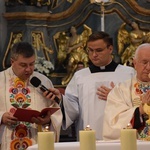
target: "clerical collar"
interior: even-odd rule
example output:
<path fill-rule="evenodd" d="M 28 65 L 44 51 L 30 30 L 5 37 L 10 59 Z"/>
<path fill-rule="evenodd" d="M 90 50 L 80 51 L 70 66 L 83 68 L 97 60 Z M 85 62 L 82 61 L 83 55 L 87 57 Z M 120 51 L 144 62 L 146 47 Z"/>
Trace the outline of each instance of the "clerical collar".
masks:
<path fill-rule="evenodd" d="M 101 66 L 100 68 L 101 70 L 105 70 L 105 66 Z"/>
<path fill-rule="evenodd" d="M 105 66 L 102 66 L 102 68 L 100 67 L 98 67 L 91 63 L 89 67 L 89 68 L 91 72 L 91 73 L 102 72 L 114 72 L 116 68 L 118 65 L 116 62 L 112 61 L 111 63 Z"/>

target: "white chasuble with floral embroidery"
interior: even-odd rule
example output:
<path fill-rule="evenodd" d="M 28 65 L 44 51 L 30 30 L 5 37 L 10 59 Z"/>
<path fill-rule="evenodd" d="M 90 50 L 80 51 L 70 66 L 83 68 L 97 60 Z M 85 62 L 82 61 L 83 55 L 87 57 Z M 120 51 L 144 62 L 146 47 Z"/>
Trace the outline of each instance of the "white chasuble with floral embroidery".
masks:
<path fill-rule="evenodd" d="M 40 111 L 44 108 L 49 106 L 51 105 L 50 101 L 47 100 L 43 98 L 42 94 L 36 89 L 30 85 L 29 81 L 24 82 L 20 80 L 17 76 L 15 76 L 12 70 L 12 68 L 10 68 L 0 74 L 1 83 L 0 84 L 0 121 L 2 116 L 5 112 L 10 112 L 14 114 L 15 111 L 17 107 L 21 108 L 30 109 L 34 109 Z M 27 147 L 37 143 L 37 137 L 38 125 L 27 122 L 19 122 L 18 120 L 17 124 L 13 125 L 7 125 L 0 124 L 0 133 L 1 150 L 23 150 L 27 149 Z M 56 137 L 57 137 L 56 141 L 58 141 L 60 128 L 61 124 L 61 118 L 62 118 L 60 110 L 59 110 L 55 113 L 50 117 L 54 118 L 58 121 L 54 121 L 54 123 L 52 119 L 52 124 L 54 125 L 53 129 L 56 133 Z M 44 76 L 38 73 L 34 72 L 35 75 L 38 76 L 44 80 L 46 79 Z M 48 87 L 53 87 L 52 83 L 50 81 Z M 58 120 L 54 117 L 56 113 Z M 46 80 L 44 84 L 46 84 Z"/>

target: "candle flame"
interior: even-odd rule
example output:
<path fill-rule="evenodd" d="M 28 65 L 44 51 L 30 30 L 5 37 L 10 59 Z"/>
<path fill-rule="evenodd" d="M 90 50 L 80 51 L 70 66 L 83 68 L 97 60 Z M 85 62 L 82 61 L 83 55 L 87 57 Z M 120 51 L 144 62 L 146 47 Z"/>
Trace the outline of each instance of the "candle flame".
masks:
<path fill-rule="evenodd" d="M 92 130 L 90 128 L 90 124 L 89 126 L 88 124 L 84 130 L 88 130 L 86 131 Z"/>
<path fill-rule="evenodd" d="M 128 123 L 127 125 L 127 129 L 132 129 L 133 128 L 131 123 Z"/>

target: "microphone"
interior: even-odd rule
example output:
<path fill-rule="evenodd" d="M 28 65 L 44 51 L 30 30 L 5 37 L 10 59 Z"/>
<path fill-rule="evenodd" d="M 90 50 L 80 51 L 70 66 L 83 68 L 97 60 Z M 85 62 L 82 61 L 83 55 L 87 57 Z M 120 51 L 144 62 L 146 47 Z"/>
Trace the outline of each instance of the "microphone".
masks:
<path fill-rule="evenodd" d="M 48 95 L 51 91 L 47 89 L 44 85 L 41 84 L 41 80 L 38 78 L 34 76 L 34 77 L 31 78 L 30 82 L 33 86 L 37 88 L 38 86 L 42 92 L 48 91 Z M 54 99 L 56 103 L 57 101 L 58 105 L 60 101 L 58 97 L 55 97 Z"/>

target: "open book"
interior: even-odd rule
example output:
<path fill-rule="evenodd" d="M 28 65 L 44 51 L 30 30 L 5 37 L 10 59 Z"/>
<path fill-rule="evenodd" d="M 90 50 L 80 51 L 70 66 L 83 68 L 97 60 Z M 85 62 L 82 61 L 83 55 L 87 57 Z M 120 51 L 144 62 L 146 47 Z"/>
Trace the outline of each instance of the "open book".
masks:
<path fill-rule="evenodd" d="M 55 107 L 57 108 L 53 107 L 46 107 L 48 108 L 44 108 L 40 113 L 39 111 L 30 109 L 18 108 L 17 109 L 14 114 L 14 117 L 18 118 L 18 122 L 19 121 L 29 122 L 32 123 L 32 117 L 44 117 L 47 113 L 49 110 L 51 115 L 56 112 L 56 111 L 60 109 L 61 108 Z"/>

